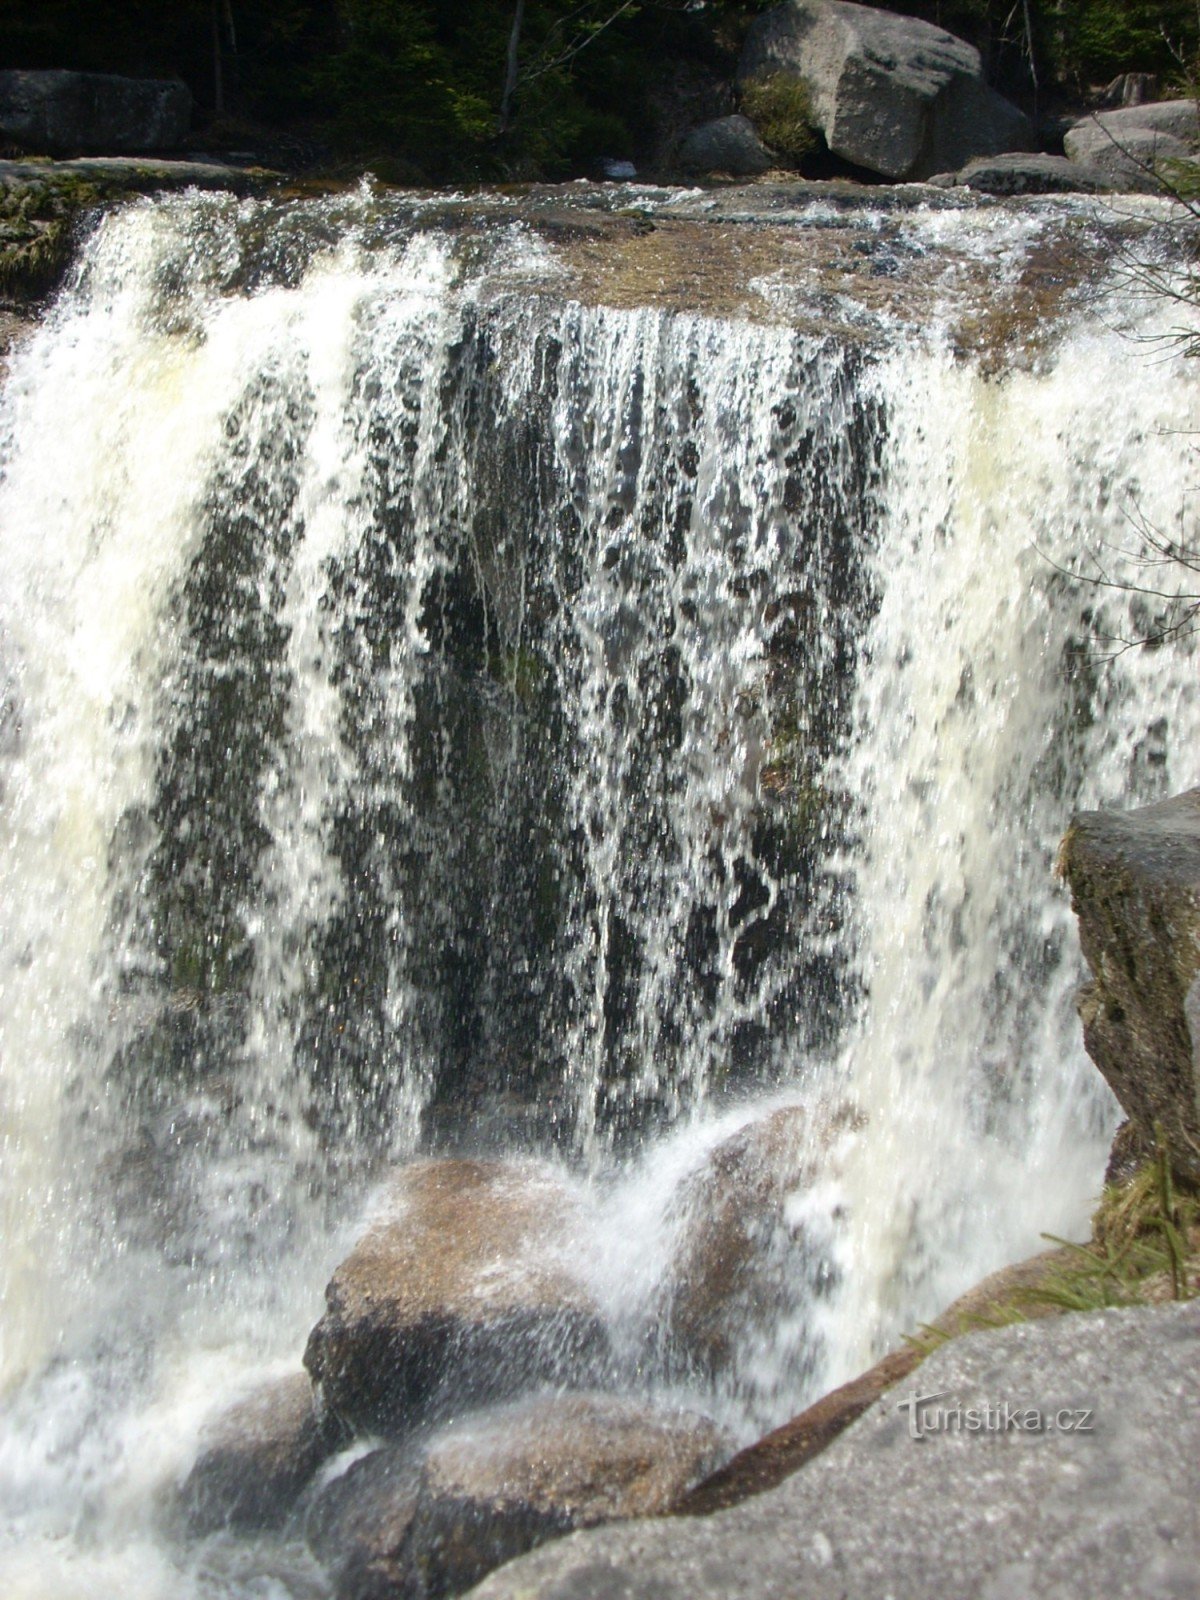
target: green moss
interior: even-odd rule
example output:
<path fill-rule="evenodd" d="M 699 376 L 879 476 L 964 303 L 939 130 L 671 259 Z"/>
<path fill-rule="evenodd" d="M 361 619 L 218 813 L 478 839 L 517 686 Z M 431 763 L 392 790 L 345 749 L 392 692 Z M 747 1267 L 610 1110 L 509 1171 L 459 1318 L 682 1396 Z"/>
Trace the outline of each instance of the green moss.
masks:
<path fill-rule="evenodd" d="M 778 72 L 746 83 L 741 92 L 742 111 L 754 124 L 760 136 L 769 147 L 797 165 L 815 149 L 817 142 L 809 90 L 803 80 L 794 74 Z"/>

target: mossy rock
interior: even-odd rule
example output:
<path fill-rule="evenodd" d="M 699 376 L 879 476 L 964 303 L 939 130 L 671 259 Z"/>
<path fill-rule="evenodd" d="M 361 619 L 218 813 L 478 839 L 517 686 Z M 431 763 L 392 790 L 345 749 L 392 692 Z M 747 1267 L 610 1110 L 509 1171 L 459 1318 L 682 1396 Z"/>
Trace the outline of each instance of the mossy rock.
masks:
<path fill-rule="evenodd" d="M 1086 1047 L 1147 1147 L 1165 1146 L 1175 1173 L 1193 1186 L 1200 1180 L 1200 788 L 1133 812 L 1099 811 L 1077 815 L 1060 850 L 1059 867 L 1071 889 L 1083 951 L 1093 975 L 1078 997 Z"/>

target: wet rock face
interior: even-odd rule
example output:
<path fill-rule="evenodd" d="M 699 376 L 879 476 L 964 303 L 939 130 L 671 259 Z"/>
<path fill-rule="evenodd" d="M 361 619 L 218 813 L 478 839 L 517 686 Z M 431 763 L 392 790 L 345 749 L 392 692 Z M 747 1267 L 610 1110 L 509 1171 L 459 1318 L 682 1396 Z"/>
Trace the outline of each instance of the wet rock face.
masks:
<path fill-rule="evenodd" d="M 530 1164 L 465 1161 L 420 1162 L 400 1173 L 389 1197 L 389 1211 L 339 1267 L 327 1289 L 327 1311 L 310 1336 L 304 1360 L 328 1410 L 356 1430 L 398 1435 L 453 1406 L 502 1398 L 541 1382 L 594 1378 L 606 1364 L 608 1337 L 600 1312 L 569 1258 L 570 1232 L 577 1211 L 571 1194 L 544 1168 Z"/>
<path fill-rule="evenodd" d="M 377 1450 L 355 1462 L 316 1496 L 306 1518 L 305 1535 L 312 1552 L 329 1573 L 339 1600 L 366 1600 L 375 1596 L 403 1595 L 409 1591 L 408 1541 L 417 1509 L 421 1478 L 422 1459 L 418 1451 L 402 1446 Z"/>
<path fill-rule="evenodd" d="M 681 1226 L 659 1318 L 667 1367 L 714 1377 L 731 1368 L 741 1343 L 757 1331 L 768 1333 L 795 1298 L 831 1282 L 832 1266 L 791 1205 L 828 1170 L 839 1139 L 852 1135 L 859 1122 L 851 1108 L 843 1106 L 830 1110 L 787 1105 L 741 1128 L 717 1146 L 680 1193 Z"/>
<path fill-rule="evenodd" d="M 960 168 L 975 157 L 1033 147 L 1033 131 L 1026 117 L 984 82 L 979 53 L 969 44 L 926 22 L 836 0 L 791 0 L 756 19 L 748 34 L 738 72 L 742 82 L 781 70 L 801 77 L 809 87 L 815 120 L 833 154 L 892 179 L 917 179 Z"/>
<path fill-rule="evenodd" d="M 568 1531 L 621 1518 L 661 1514 L 687 1487 L 705 1474 L 724 1453 L 724 1441 L 712 1422 L 695 1413 L 658 1408 L 640 1399 L 581 1393 L 538 1397 L 476 1413 L 431 1438 L 419 1453 L 401 1448 L 375 1452 L 326 1489 L 310 1517 L 309 1544 L 333 1575 L 339 1597 L 374 1600 L 419 1595 L 425 1600 L 461 1593 L 500 1564 Z"/>
<path fill-rule="evenodd" d="M 190 90 L 179 81 L 138 79 L 67 71 L 0 71 L 0 133 L 35 152 L 53 154 L 103 153 L 112 154 L 169 150 L 178 146 L 189 129 L 192 105 Z"/>
<path fill-rule="evenodd" d="M 300 1494 L 325 1459 L 343 1442 L 343 1433 L 332 1419 L 319 1417 L 314 1407 L 312 1385 L 304 1372 L 268 1384 L 220 1416 L 204 1435 L 200 1454 L 180 1492 L 179 1507 L 190 1534 L 204 1534 L 225 1526 L 248 1530 L 279 1526 L 286 1520 Z"/>
<path fill-rule="evenodd" d="M 1079 1004 L 1087 1050 L 1118 1098 L 1141 1145 L 1151 1149 L 1160 1133 L 1177 1174 L 1196 1184 L 1200 1179 L 1200 788 L 1134 812 L 1090 812 L 1076 816 L 1063 843 L 1060 864 L 1071 889 L 1083 951 L 1093 976 L 1080 993 Z"/>

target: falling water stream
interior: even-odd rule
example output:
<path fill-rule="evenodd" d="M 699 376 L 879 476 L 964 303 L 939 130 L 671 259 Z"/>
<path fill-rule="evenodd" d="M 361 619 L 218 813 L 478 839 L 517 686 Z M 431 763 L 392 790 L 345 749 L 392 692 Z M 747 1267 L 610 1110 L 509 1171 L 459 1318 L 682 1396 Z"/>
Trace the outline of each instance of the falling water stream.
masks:
<path fill-rule="evenodd" d="M 0 1588 L 8 1598 L 319 1596 L 322 1577 L 295 1549 L 175 1544 L 159 1515 L 212 1407 L 295 1360 L 380 1173 L 422 1150 L 521 1150 L 565 1165 L 592 1218 L 580 1254 L 616 1329 L 637 1327 L 670 1260 L 677 1195 L 719 1140 L 780 1104 L 851 1108 L 814 1181 L 789 1204 L 825 1267 L 746 1336 L 732 1375 L 693 1397 L 746 1439 L 861 1367 L 989 1270 L 1085 1226 L 1116 1112 L 1082 1052 L 1072 1001 L 1080 960 L 1053 853 L 1074 808 L 1151 800 L 1194 783 L 1200 712 L 1191 643 L 1104 648 L 1154 631 L 1155 603 L 1069 576 L 1099 570 L 1136 584 L 1139 527 L 1186 532 L 1195 481 L 1196 381 L 1163 333 L 1170 318 L 1119 267 L 1131 247 L 1171 260 L 1165 212 L 1108 217 L 1081 203 L 804 205 L 763 225 L 710 218 L 695 195 L 622 190 L 597 221 L 576 201 L 420 200 L 363 191 L 322 202 L 191 196 L 136 203 L 98 222 L 66 292 L 12 357 L 0 411 L 0 1286 Z M 714 256 L 693 295 L 672 293 L 680 249 Z M 1087 270 L 1054 275 L 1055 248 L 1095 245 Z"/>

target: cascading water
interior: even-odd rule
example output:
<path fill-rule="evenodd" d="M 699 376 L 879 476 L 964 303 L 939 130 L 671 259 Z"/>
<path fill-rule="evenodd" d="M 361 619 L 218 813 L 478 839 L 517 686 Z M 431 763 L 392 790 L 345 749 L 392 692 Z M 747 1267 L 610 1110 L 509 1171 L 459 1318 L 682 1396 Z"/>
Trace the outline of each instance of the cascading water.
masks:
<path fill-rule="evenodd" d="M 1095 664 L 1095 635 L 1147 632 L 1136 595 L 1097 591 L 1060 571 L 1131 543 L 1130 516 L 1175 529 L 1193 478 L 1194 388 L 1185 364 L 1130 342 L 1160 315 L 1096 267 L 1090 290 L 1042 307 L 1044 345 L 1014 361 L 1030 267 L 1056 231 L 1130 230 L 1158 250 L 1155 216 L 1107 223 L 1070 204 L 840 214 L 823 202 L 797 214 L 776 258 L 743 258 L 725 304 L 677 312 L 633 268 L 688 197 L 635 191 L 642 220 L 600 250 L 497 205 L 383 201 L 368 191 L 336 201 L 265 204 L 196 197 L 134 205 L 98 227 L 71 288 L 14 358 L 3 401 L 0 1058 L 4 1291 L 0 1330 L 0 1579 L 8 1596 L 322 1593 L 319 1574 L 282 1552 L 177 1551 L 158 1530 L 156 1499 L 188 1459 L 203 1411 L 298 1350 L 373 1175 L 423 1146 L 531 1148 L 572 1163 L 596 1219 L 584 1247 L 602 1300 L 633 1343 L 668 1268 L 683 1190 L 714 1146 L 768 1105 L 838 1103 L 846 1117 L 790 1214 L 820 1259 L 705 1402 L 745 1436 L 851 1372 L 986 1271 L 1082 1224 L 1099 1181 L 1113 1110 L 1082 1054 L 1071 1001 L 1079 964 L 1052 851 L 1075 806 L 1138 802 L 1187 785 L 1198 714 L 1189 641 Z M 1015 328 L 976 326 L 1007 292 Z"/>

